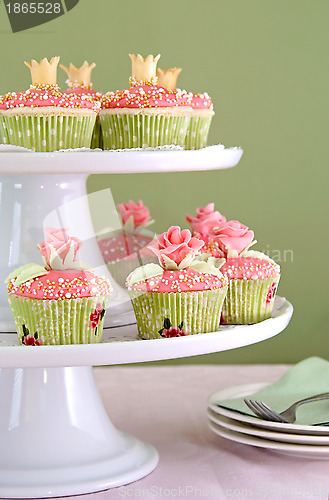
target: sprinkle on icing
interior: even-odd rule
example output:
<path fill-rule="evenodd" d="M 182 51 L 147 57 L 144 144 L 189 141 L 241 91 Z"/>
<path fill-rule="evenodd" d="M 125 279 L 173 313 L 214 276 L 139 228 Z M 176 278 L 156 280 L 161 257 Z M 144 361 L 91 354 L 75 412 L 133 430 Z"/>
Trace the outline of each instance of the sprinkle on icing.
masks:
<path fill-rule="evenodd" d="M 227 259 L 225 263 L 221 268 L 221 272 L 230 279 L 241 279 L 245 280 L 250 279 L 254 280 L 277 276 L 280 271 L 280 267 L 275 263 L 266 259 L 261 259 L 249 257 L 240 257 L 234 258 Z"/>
<path fill-rule="evenodd" d="M 189 106 L 187 98 L 187 94 L 180 91 L 169 91 L 163 87 L 151 85 L 142 85 L 115 92 L 109 92 L 105 94 L 101 102 L 102 109 L 113 108 L 151 108 L 164 107 L 185 106 Z"/>
<path fill-rule="evenodd" d="M 224 276 L 218 276 L 201 273 L 189 268 L 179 270 L 164 270 L 163 275 L 156 276 L 131 285 L 129 288 L 132 290 L 145 291 L 145 292 L 174 293 L 201 291 L 219 289 L 227 285 L 227 278 Z"/>
<path fill-rule="evenodd" d="M 211 99 L 207 92 L 194 94 L 190 92 L 185 91 L 187 90 L 176 89 L 176 91 L 182 95 L 184 95 L 184 97 L 188 104 L 190 106 L 194 109 L 206 109 L 213 110 L 213 104 Z"/>
<path fill-rule="evenodd" d="M 142 85 L 157 86 L 158 84 L 158 77 L 156 76 L 151 77 L 147 79 L 139 80 L 136 79 L 135 76 L 131 76 L 129 79 L 130 86 L 133 87 L 134 87 Z"/>
<path fill-rule="evenodd" d="M 91 99 L 95 100 L 100 101 L 103 96 L 103 92 L 93 90 L 83 86 L 80 84 L 73 84 L 67 80 L 68 86 L 69 88 L 63 93 L 69 94 L 84 95 Z"/>
<path fill-rule="evenodd" d="M 12 279 L 8 285 L 8 292 L 13 295 L 42 300 L 57 300 L 81 298 L 86 297 L 107 295 L 111 293 L 111 287 L 110 282 L 106 279 L 98 276 L 92 271 L 73 270 L 65 271 L 60 271 L 50 270 L 44 275 L 23 283 L 17 286 L 14 285 L 16 279 Z"/>
<path fill-rule="evenodd" d="M 100 108 L 100 104 L 88 94 L 82 94 L 61 92 L 57 85 L 41 84 L 34 85 L 31 85 L 29 89 L 21 92 L 10 92 L 4 95 L 0 96 L 0 109 L 10 109 L 20 107 L 27 107 L 31 108 L 52 106 L 50 107 L 76 108 L 91 109 L 97 113 Z"/>

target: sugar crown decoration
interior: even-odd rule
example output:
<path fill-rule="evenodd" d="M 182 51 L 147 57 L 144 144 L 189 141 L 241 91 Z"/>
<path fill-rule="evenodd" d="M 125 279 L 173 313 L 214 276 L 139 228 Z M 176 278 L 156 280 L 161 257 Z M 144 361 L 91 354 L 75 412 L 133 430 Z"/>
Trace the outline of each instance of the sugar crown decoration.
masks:
<path fill-rule="evenodd" d="M 128 54 L 132 62 L 132 71 L 130 79 L 130 84 L 132 87 L 138 85 L 158 85 L 158 78 L 156 75 L 156 66 L 158 61 L 160 57 L 160 53 L 155 57 L 152 55 L 148 55 L 145 59 L 139 54 Z"/>
<path fill-rule="evenodd" d="M 84 62 L 79 69 L 74 64 L 70 63 L 68 68 L 61 64 L 60 63 L 60 67 L 66 72 L 68 76 L 68 80 L 67 82 L 69 86 L 78 86 L 82 88 L 92 89 L 91 76 L 91 70 L 97 65 L 94 63 L 89 64 L 86 60 Z"/>
<path fill-rule="evenodd" d="M 56 85 L 57 81 L 57 69 L 60 58 L 59 56 L 54 56 L 49 62 L 47 58 L 45 58 L 38 62 L 34 59 L 30 62 L 24 61 L 25 65 L 29 68 L 31 72 L 32 82 L 33 85 Z"/>
<path fill-rule="evenodd" d="M 157 72 L 158 80 L 158 84 L 163 87 L 164 87 L 169 90 L 175 90 L 177 85 L 176 84 L 179 73 L 182 71 L 182 68 L 178 68 L 174 67 L 176 68 L 170 68 L 167 70 L 163 70 L 159 68 L 158 68 Z"/>

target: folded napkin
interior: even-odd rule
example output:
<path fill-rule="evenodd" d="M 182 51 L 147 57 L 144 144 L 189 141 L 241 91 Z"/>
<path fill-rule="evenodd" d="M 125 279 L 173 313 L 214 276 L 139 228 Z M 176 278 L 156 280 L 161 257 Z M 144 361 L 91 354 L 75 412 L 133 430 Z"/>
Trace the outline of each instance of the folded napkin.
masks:
<path fill-rule="evenodd" d="M 322 393 L 329 392 L 329 361 L 318 357 L 310 357 L 300 362 L 287 371 L 279 380 L 269 385 L 264 389 L 254 394 L 245 396 L 244 397 L 255 400 L 263 401 L 274 410 L 279 413 L 283 411 L 296 401 L 307 397 Z M 329 399 L 304 404 L 297 408 L 297 418 L 294 424 L 305 425 L 329 425 Z M 234 399 L 229 399 L 216 402 L 218 406 L 232 410 L 258 418 L 246 405 L 242 397 Z"/>

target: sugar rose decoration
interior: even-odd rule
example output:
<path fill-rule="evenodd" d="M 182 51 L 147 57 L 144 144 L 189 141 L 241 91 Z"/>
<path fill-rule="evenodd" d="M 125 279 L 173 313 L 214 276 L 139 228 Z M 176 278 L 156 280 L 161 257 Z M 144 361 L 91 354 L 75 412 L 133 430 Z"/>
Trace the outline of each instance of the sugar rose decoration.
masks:
<path fill-rule="evenodd" d="M 129 202 L 118 204 L 117 207 L 119 211 L 124 225 L 127 226 L 131 226 L 134 228 L 142 226 L 145 227 L 151 223 L 151 219 L 150 215 L 149 210 L 146 206 L 145 207 L 143 203 L 140 199 L 136 204 L 130 200 Z"/>
<path fill-rule="evenodd" d="M 178 270 L 188 268 L 203 245 L 203 241 L 197 238 L 191 236 L 191 232 L 187 229 L 181 230 L 179 226 L 171 226 L 168 231 L 163 233 L 158 236 L 157 244 L 148 246 L 155 254 L 157 256 L 162 267 L 169 270 Z"/>
<path fill-rule="evenodd" d="M 219 226 L 221 223 L 226 222 L 226 218 L 218 211 L 214 211 L 214 203 L 208 203 L 204 208 L 199 206 L 196 210 L 197 215 L 195 217 L 189 214 L 186 215 L 186 220 L 190 225 L 194 233 L 198 233 L 203 238 L 207 236 L 211 230 Z"/>
<path fill-rule="evenodd" d="M 66 228 L 45 228 L 46 240 L 39 244 L 38 247 L 47 268 L 56 270 L 60 270 L 76 268 L 81 268 L 81 262 L 76 260 L 76 256 L 81 244 L 81 240 L 75 237 L 70 237 Z"/>
<path fill-rule="evenodd" d="M 213 229 L 210 234 L 213 239 L 224 254 L 226 258 L 232 258 L 237 257 L 245 250 L 253 244 L 254 232 L 240 222 L 235 220 L 233 220 L 221 223 L 218 228 Z"/>

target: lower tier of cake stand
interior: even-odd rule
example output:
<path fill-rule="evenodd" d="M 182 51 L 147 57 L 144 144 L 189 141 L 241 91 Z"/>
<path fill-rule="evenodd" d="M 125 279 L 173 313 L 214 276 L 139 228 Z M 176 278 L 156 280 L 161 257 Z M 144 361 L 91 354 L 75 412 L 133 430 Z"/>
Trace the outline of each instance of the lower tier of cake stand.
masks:
<path fill-rule="evenodd" d="M 64 496 L 94 492 L 130 483 L 147 475 L 155 468 L 158 462 L 158 453 L 152 446 L 118 430 L 112 425 L 102 404 L 95 385 L 91 367 L 59 367 L 49 368 L 0 369 L 0 399 L 1 403 L 0 422 L 0 496 L 8 498 L 34 498 Z"/>
<path fill-rule="evenodd" d="M 138 340 L 136 325 L 105 331 L 103 342 L 99 344 L 48 346 L 18 346 L 16 334 L 0 334 L 0 467 L 0 497 L 13 498 L 34 498 L 64 496 L 94 492 L 130 483 L 149 474 L 157 466 L 158 454 L 153 447 L 117 430 L 111 423 L 103 406 L 94 382 L 91 365 L 111 365 L 169 359 L 223 351 L 249 345 L 273 337 L 286 328 L 293 313 L 292 305 L 283 297 L 276 297 L 272 317 L 260 323 L 249 325 L 221 326 L 217 332 L 166 339 Z"/>

